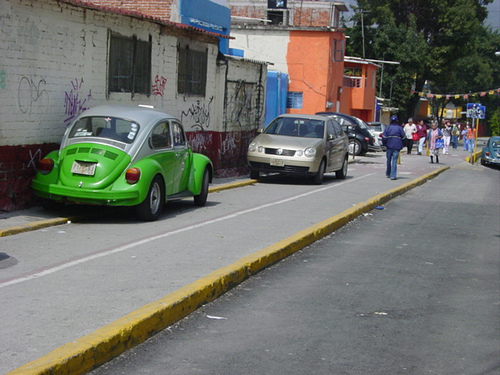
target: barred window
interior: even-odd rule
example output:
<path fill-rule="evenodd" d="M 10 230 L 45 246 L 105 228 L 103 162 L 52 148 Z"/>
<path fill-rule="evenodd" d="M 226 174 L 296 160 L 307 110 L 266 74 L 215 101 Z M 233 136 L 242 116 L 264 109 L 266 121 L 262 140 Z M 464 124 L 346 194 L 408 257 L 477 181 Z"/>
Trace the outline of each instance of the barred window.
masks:
<path fill-rule="evenodd" d="M 187 94 L 203 96 L 205 95 L 206 87 L 207 65 L 207 51 L 201 52 L 192 50 L 188 47 L 178 48 L 178 94 Z"/>
<path fill-rule="evenodd" d="M 287 92 L 286 106 L 287 108 L 298 109 L 302 109 L 303 103 L 303 93 L 301 92 L 294 92 L 291 91 Z"/>
<path fill-rule="evenodd" d="M 332 58 L 333 62 L 342 62 L 344 59 L 344 41 L 342 40 L 334 40 L 333 43 L 333 49 Z"/>
<path fill-rule="evenodd" d="M 132 38 L 111 34 L 110 41 L 108 79 L 108 87 L 109 92 L 117 92 L 136 93 L 149 95 L 151 92 L 151 51 L 152 41 L 150 36 L 149 41 L 144 41 L 138 40 L 136 36 Z"/>

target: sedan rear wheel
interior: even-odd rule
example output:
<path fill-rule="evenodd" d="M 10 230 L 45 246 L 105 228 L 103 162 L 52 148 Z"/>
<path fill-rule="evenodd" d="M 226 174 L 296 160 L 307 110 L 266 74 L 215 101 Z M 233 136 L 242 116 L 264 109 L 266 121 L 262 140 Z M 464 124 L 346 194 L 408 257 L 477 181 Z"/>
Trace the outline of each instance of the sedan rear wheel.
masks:
<path fill-rule="evenodd" d="M 162 211 L 164 205 L 165 199 L 165 192 L 163 180 L 160 176 L 155 176 L 151 184 L 147 195 L 143 202 L 136 206 L 136 214 L 139 219 L 145 221 L 153 221 L 157 220 Z"/>

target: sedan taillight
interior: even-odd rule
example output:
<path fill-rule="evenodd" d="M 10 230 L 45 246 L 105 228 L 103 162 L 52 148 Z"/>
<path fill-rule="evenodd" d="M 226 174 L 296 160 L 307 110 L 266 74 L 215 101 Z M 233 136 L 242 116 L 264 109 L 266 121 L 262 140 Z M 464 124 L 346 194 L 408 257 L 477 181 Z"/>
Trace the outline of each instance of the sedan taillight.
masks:
<path fill-rule="evenodd" d="M 141 173 L 139 168 L 129 168 L 126 172 L 125 178 L 127 183 L 132 184 L 134 184 L 138 182 L 140 178 Z"/>
<path fill-rule="evenodd" d="M 48 174 L 53 170 L 54 166 L 54 161 L 53 159 L 45 158 L 39 161 L 38 170 L 42 175 L 46 175 Z"/>

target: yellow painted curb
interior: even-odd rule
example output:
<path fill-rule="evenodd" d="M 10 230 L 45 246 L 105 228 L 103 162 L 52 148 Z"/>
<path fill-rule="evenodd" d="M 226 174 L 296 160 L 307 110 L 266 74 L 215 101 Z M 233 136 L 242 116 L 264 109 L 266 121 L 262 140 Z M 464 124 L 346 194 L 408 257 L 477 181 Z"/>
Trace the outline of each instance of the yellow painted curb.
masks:
<path fill-rule="evenodd" d="M 249 179 L 249 180 L 240 181 L 232 183 L 221 185 L 217 185 L 209 188 L 209 193 L 213 193 L 218 192 L 225 190 L 237 188 L 246 186 L 257 183 L 258 181 L 253 179 Z"/>
<path fill-rule="evenodd" d="M 130 348 L 143 342 L 148 338 L 191 313 L 202 305 L 214 300 L 252 275 L 292 254 L 319 239 L 331 233 L 362 214 L 417 186 L 435 177 L 450 167 L 445 167 L 436 170 L 413 181 L 394 188 L 346 210 L 262 250 L 258 251 L 214 272 L 192 283 L 109 324 L 88 335 L 60 347 L 50 353 L 11 372 L 6 375 L 35 375 L 84 374 L 117 356 Z"/>
<path fill-rule="evenodd" d="M 73 221 L 73 218 L 65 218 L 59 217 L 61 218 L 56 218 L 34 221 L 30 223 L 25 225 L 15 226 L 8 228 L 0 230 L 0 237 L 2 237 L 35 230 L 40 229 L 47 227 L 65 224 L 69 221 Z"/>

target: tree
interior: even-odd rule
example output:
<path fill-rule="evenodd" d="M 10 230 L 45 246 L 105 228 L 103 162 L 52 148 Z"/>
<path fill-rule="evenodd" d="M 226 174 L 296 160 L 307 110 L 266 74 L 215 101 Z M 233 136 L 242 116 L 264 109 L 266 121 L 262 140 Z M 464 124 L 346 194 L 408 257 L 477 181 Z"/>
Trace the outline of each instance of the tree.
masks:
<path fill-rule="evenodd" d="M 384 65 L 384 79 L 382 90 L 379 83 L 379 91 L 381 96 L 392 99 L 392 106 L 399 107 L 401 117 L 414 115 L 419 98 L 411 94 L 412 90 L 422 92 L 427 82 L 427 90 L 439 94 L 467 93 L 472 90 L 485 90 L 500 86 L 500 59 L 494 56 L 494 49 L 500 45 L 499 34 L 482 26 L 487 16 L 486 5 L 494 0 L 357 0 L 352 27 L 346 29 L 350 37 L 347 54 L 361 57 L 364 50 L 366 58 L 399 61 L 400 65 Z M 446 100 L 436 100 L 435 117 L 446 104 Z"/>

